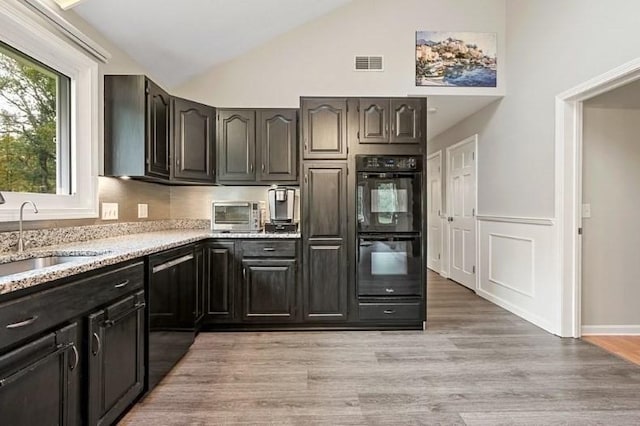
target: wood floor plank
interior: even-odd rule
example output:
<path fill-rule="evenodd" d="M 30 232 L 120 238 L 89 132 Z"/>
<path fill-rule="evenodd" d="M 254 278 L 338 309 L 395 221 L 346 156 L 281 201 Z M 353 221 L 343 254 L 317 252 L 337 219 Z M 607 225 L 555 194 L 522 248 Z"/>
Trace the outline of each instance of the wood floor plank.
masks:
<path fill-rule="evenodd" d="M 583 340 L 602 348 L 635 364 L 640 365 L 640 336 L 583 336 Z"/>
<path fill-rule="evenodd" d="M 584 425 L 595 424 L 628 425 L 640 423 L 640 368 L 591 344 L 579 340 L 558 338 L 479 297 L 463 287 L 429 272 L 427 326 L 425 331 L 291 332 L 200 333 L 189 353 L 149 396 L 136 406 L 122 421 L 122 425 L 231 425 L 262 424 L 285 425 L 444 425 L 555 424 Z"/>

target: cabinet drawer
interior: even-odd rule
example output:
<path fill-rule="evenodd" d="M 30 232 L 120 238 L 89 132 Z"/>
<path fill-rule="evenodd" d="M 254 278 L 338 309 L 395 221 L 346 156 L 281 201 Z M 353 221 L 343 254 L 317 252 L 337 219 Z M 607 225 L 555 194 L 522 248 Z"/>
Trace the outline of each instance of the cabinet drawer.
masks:
<path fill-rule="evenodd" d="M 359 316 L 360 320 L 376 320 L 385 321 L 389 320 L 394 321 L 400 320 L 409 321 L 420 321 L 424 320 L 423 307 L 421 303 L 359 303 Z"/>
<path fill-rule="evenodd" d="M 400 281 L 392 283 L 384 283 L 372 281 L 363 281 L 358 284 L 358 294 L 362 296 L 419 296 L 421 293 L 420 283 L 416 282 L 404 282 Z"/>
<path fill-rule="evenodd" d="M 241 248 L 243 257 L 267 257 L 271 258 L 276 257 L 285 257 L 292 258 L 296 256 L 296 241 L 288 241 L 268 240 L 266 241 L 243 241 L 241 244 Z"/>
<path fill-rule="evenodd" d="M 144 272 L 143 263 L 139 262 L 122 268 L 89 277 L 4 303 L 0 305 L 0 348 L 9 346 L 24 339 L 46 330 L 56 325 L 85 313 L 97 307 L 143 287 L 144 281 Z"/>

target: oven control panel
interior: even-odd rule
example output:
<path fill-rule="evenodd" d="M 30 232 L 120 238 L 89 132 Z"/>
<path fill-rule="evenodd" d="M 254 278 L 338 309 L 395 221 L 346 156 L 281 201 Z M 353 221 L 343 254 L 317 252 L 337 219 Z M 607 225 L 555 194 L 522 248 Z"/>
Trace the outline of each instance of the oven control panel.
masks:
<path fill-rule="evenodd" d="M 422 156 L 382 156 L 358 155 L 356 158 L 356 167 L 357 171 L 408 171 L 417 172 L 422 170 Z"/>

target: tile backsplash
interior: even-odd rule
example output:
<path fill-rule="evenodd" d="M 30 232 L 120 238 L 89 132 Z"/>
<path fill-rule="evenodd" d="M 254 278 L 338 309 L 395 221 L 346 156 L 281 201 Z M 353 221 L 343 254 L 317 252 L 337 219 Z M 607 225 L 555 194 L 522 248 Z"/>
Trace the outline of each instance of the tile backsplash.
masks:
<path fill-rule="evenodd" d="M 118 203 L 118 221 L 105 221 L 99 218 L 60 220 L 29 220 L 24 222 L 24 228 L 33 230 L 76 226 L 99 225 L 107 224 L 152 221 L 171 219 L 210 219 L 211 213 L 211 204 L 213 200 L 224 201 L 242 201 L 246 200 L 257 201 L 267 201 L 268 186 L 171 186 L 134 180 L 129 180 L 107 177 L 99 177 L 99 203 Z M 148 204 L 148 219 L 137 219 L 137 207 L 139 203 Z M 17 222 L 0 222 L 0 232 L 13 231 L 17 229 Z M 299 188 L 295 187 L 296 191 L 294 214 L 296 221 L 300 216 L 300 205 Z"/>
<path fill-rule="evenodd" d="M 60 220 L 25 220 L 24 229 L 42 229 L 103 224 L 170 219 L 170 186 L 140 181 L 106 177 L 99 177 L 99 203 L 105 202 L 118 203 L 118 221 L 104 221 L 99 218 Z M 137 203 L 143 203 L 148 205 L 148 219 L 137 219 Z M 0 231 L 12 231 L 18 229 L 18 223 L 14 222 L 0 222 Z"/>
<path fill-rule="evenodd" d="M 211 215 L 211 202 L 216 201 L 263 201 L 267 204 L 268 191 L 269 187 L 265 186 L 217 186 L 213 187 L 171 187 L 170 191 L 171 195 L 171 219 L 210 219 Z M 294 208 L 294 216 L 295 220 L 299 220 L 300 212 L 300 199 L 299 188 L 295 187 L 296 191 L 296 198 Z"/>

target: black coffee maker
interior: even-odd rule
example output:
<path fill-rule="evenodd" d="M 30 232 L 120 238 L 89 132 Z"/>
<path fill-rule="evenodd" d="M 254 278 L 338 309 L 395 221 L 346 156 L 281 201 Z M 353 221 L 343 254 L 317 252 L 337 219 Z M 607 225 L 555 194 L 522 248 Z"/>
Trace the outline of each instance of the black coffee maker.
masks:
<path fill-rule="evenodd" d="M 268 196 L 269 214 L 270 218 L 269 222 L 265 224 L 265 232 L 297 232 L 297 224 L 294 220 L 295 189 L 286 187 L 280 187 L 274 184 L 268 191 Z"/>

